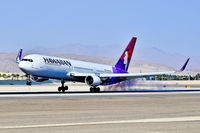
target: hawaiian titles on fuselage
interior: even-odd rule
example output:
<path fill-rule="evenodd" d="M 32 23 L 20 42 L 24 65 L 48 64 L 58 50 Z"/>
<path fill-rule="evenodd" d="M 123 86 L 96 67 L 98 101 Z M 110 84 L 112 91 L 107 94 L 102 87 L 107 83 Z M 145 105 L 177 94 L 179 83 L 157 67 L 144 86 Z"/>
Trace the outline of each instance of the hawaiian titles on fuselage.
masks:
<path fill-rule="evenodd" d="M 71 63 L 70 62 L 66 60 L 56 59 L 51 58 L 43 57 L 45 63 L 59 65 L 64 65 L 71 66 Z"/>

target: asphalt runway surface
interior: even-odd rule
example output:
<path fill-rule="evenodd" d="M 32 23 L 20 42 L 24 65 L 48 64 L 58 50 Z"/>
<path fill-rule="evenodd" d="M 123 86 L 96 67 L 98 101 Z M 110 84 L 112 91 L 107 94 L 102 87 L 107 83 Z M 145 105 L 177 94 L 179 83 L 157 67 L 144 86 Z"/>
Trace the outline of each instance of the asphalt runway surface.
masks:
<path fill-rule="evenodd" d="M 4 92 L 0 93 L 0 132 L 5 133 L 9 132 L 22 133 L 42 132 L 43 133 L 64 133 L 68 132 L 77 133 L 77 132 L 84 133 L 100 133 L 105 132 L 114 133 L 119 132 L 124 133 L 128 132 L 147 133 L 183 133 L 194 132 L 199 133 L 200 127 L 200 91 L 183 91 L 161 92 L 103 92 L 99 93 L 79 92 L 58 93 L 53 91 L 47 92 Z"/>

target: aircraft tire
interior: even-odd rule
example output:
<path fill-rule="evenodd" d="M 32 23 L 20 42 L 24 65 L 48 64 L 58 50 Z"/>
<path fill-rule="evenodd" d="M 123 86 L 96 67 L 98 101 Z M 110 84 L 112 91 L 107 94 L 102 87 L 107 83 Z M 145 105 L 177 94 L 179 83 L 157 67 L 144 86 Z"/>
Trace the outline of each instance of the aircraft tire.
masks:
<path fill-rule="evenodd" d="M 96 92 L 100 92 L 100 88 L 98 86 L 96 89 Z"/>
<path fill-rule="evenodd" d="M 91 93 L 96 93 L 100 92 L 100 88 L 98 87 L 91 87 L 90 90 Z"/>
<path fill-rule="evenodd" d="M 31 86 L 32 82 L 31 81 L 27 81 L 26 84 L 26 85 Z"/>
<path fill-rule="evenodd" d="M 64 89 L 67 90 L 68 90 L 68 86 L 65 86 Z"/>
<path fill-rule="evenodd" d="M 58 87 L 58 91 L 61 92 L 62 88 L 60 87 Z"/>
<path fill-rule="evenodd" d="M 94 88 L 92 86 L 90 89 L 91 94 L 92 93 L 94 93 Z"/>

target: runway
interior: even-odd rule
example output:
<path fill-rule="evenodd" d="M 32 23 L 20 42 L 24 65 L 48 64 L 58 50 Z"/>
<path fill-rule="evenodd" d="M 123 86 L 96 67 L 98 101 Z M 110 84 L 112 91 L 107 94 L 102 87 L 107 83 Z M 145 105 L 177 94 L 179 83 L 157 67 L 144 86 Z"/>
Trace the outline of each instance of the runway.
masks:
<path fill-rule="evenodd" d="M 14 126 L 0 126 L 0 129 L 15 129 L 32 128 L 36 128 L 53 127 L 58 127 L 75 126 L 83 126 L 94 125 L 98 125 L 115 124 L 126 124 L 143 123 L 163 123 L 168 122 L 166 123 L 173 122 L 185 122 L 200 121 L 200 116 L 194 116 L 192 117 L 186 117 L 170 118 L 163 118 L 151 119 L 147 119 L 131 120 L 127 120 L 111 121 L 106 121 L 94 122 L 90 122 L 74 123 L 68 123 L 52 124 L 35 125 L 30 125 Z"/>
<path fill-rule="evenodd" d="M 55 91 L 49 91 L 43 92 L 45 91 L 27 92 L 0 92 L 0 98 L 18 98 L 35 97 L 44 97 L 42 98 L 49 97 L 82 97 L 80 98 L 89 97 L 97 96 L 99 97 L 110 96 L 117 97 L 126 96 L 149 95 L 154 95 L 152 96 L 159 95 L 187 95 L 192 94 L 196 95 L 200 94 L 200 91 L 196 90 L 191 90 L 187 91 L 183 90 L 180 90 L 176 91 L 150 91 L 146 92 L 142 91 L 129 91 L 131 92 L 125 91 L 103 91 L 99 93 L 92 93 L 85 91 L 73 91 L 62 93 Z"/>
<path fill-rule="evenodd" d="M 200 91 L 189 91 L 155 92 L 112 92 L 90 93 L 86 91 L 83 92 L 79 91 L 72 91 L 64 94 L 53 91 L 42 92 L 38 91 L 39 92 L 0 92 L 0 131 L 5 133 L 10 132 L 18 132 L 23 133 L 30 132 L 55 133 L 70 132 L 75 133 L 79 132 L 83 133 L 94 132 L 92 133 L 108 132 L 112 133 L 121 132 L 135 132 L 144 133 L 149 132 L 153 133 L 168 132 L 172 133 L 179 132 L 183 133 L 192 132 L 199 132 L 200 116 Z"/>
<path fill-rule="evenodd" d="M 174 90 L 172 91 L 103 91 L 99 93 L 91 93 L 87 91 L 71 91 L 63 93 L 55 91 L 44 91 L 26 92 L 21 91 L 19 92 L 0 92 L 0 98 L 7 98 L 16 97 L 20 98 L 27 97 L 82 97 L 82 98 L 90 96 L 90 97 L 97 96 L 101 97 L 108 96 L 118 96 L 116 97 L 123 96 L 129 96 L 146 95 L 181 95 L 196 94 L 194 95 L 200 94 L 200 90 L 180 90 L 174 91 Z"/>

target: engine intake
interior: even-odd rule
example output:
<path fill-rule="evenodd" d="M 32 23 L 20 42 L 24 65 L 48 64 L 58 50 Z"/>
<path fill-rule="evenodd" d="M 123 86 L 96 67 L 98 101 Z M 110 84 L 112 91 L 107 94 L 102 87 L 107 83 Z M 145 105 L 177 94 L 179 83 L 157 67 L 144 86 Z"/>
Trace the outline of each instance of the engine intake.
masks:
<path fill-rule="evenodd" d="M 93 86 L 97 86 L 101 84 L 103 82 L 101 80 L 98 76 L 92 75 L 88 76 L 85 78 L 85 81 L 88 85 Z"/>

